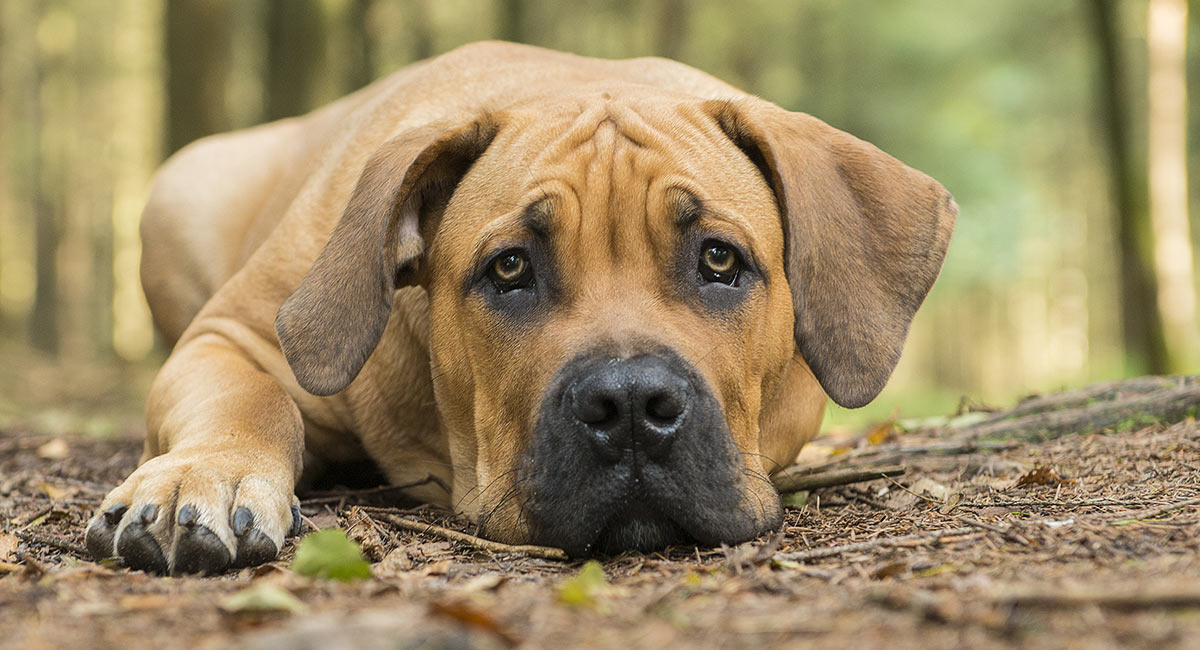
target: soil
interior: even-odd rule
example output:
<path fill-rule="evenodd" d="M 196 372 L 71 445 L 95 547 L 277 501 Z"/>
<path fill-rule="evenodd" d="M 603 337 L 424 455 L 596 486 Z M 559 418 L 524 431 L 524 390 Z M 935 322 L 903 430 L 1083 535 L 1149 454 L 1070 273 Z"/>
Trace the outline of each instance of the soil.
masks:
<path fill-rule="evenodd" d="M 968 436 L 965 419 L 1003 421 L 1005 414 L 951 419 L 934 428 L 906 432 L 894 422 L 854 435 L 820 439 L 802 457 L 800 475 L 900 463 L 904 474 L 789 496 L 785 525 L 775 534 L 732 548 L 677 547 L 650 554 L 632 553 L 600 560 L 605 580 L 592 582 L 579 576 L 585 561 L 558 561 L 492 551 L 391 525 L 385 512 L 470 533 L 470 525 L 443 511 L 391 504 L 388 492 L 338 491 L 306 496 L 306 529 L 346 527 L 373 561 L 372 578 L 348 583 L 308 579 L 289 570 L 295 544 L 290 541 L 276 563 L 215 577 L 157 577 L 91 561 L 82 551 L 84 525 L 102 496 L 134 468 L 142 446 L 136 438 L 97 440 L 12 429 L 0 433 L 0 646 L 27 648 L 102 647 L 251 647 L 255 648 L 510 647 L 816 646 L 913 648 L 1030 646 L 1043 647 L 1200 647 L 1200 428 L 1192 411 L 1179 422 L 1150 424 L 1141 416 L 1105 428 L 1047 435 Z M 303 604 L 288 611 L 233 611 L 229 596 L 262 584 L 293 594 Z"/>

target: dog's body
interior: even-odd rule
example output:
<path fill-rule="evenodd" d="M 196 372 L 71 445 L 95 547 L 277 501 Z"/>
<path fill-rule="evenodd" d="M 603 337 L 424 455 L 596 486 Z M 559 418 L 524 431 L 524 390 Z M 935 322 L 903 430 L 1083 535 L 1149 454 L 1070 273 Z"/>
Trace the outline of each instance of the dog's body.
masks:
<path fill-rule="evenodd" d="M 809 117 L 780 110 L 682 64 L 658 59 L 603 61 L 508 44 L 480 43 L 413 66 L 310 115 L 198 142 L 171 159 L 159 173 L 143 222 L 143 282 L 157 325 L 176 346 L 151 390 L 144 462 L 104 503 L 87 534 L 96 556 L 119 555 L 130 566 L 159 571 L 215 571 L 272 559 L 295 520 L 295 482 L 327 463 L 372 458 L 394 484 L 438 477 L 410 489 L 412 496 L 465 511 L 492 538 L 559 545 L 573 552 L 658 545 L 683 538 L 708 543 L 742 541 L 778 525 L 781 507 L 765 476 L 790 462 L 818 430 L 827 396 L 853 406 L 874 398 L 893 367 L 910 320 L 937 275 L 953 223 L 955 207 L 941 186 L 872 148 Z"/>

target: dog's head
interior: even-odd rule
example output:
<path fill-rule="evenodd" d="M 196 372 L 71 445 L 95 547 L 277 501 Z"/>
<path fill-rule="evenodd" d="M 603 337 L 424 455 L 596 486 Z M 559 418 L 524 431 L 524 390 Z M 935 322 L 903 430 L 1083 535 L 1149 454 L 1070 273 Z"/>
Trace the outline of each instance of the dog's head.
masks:
<path fill-rule="evenodd" d="M 776 467 L 760 447 L 762 421 L 769 401 L 794 399 L 778 390 L 790 369 L 810 370 L 829 397 L 848 408 L 864 405 L 880 392 L 898 359 L 911 320 L 939 272 L 955 218 L 956 206 L 942 186 L 866 143 L 811 118 L 758 100 L 700 101 L 679 96 L 598 93 L 594 98 L 514 108 L 406 131 L 384 144 L 370 159 L 325 249 L 277 318 L 279 339 L 301 385 L 318 395 L 340 391 L 354 379 L 381 337 L 398 287 L 420 283 L 429 293 L 432 377 L 454 465 L 474 467 L 474 475 L 455 476 L 455 497 L 494 539 L 555 545 L 573 552 L 655 546 L 685 538 L 708 544 L 744 541 L 778 525 L 782 507 L 765 474 Z"/>

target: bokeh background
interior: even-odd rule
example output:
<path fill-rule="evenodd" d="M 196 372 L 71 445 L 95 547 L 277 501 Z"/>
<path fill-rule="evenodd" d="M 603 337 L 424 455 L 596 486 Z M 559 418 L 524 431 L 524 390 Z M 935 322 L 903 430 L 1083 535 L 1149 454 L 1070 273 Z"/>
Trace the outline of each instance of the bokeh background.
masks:
<path fill-rule="evenodd" d="M 197 137 L 304 112 L 412 62 L 478 39 L 501 38 L 602 57 L 665 56 L 681 60 L 793 110 L 805 111 L 867 140 L 943 182 L 956 196 L 961 212 L 944 271 L 913 326 L 906 352 L 889 387 L 876 402 L 859 412 L 830 407 L 831 425 L 947 413 L 984 404 L 1005 404 L 1021 395 L 1136 374 L 1196 371 L 1200 366 L 1196 297 L 1196 226 L 1187 219 L 1200 200 L 1188 187 L 1188 168 L 1200 169 L 1200 111 L 1186 103 L 1200 76 L 1200 23 L 1183 0 L 585 0 L 6 0 L 0 3 L 0 424 L 105 435 L 138 427 L 146 383 L 166 353 L 155 337 L 138 283 L 138 217 L 153 171 L 167 155 Z"/>

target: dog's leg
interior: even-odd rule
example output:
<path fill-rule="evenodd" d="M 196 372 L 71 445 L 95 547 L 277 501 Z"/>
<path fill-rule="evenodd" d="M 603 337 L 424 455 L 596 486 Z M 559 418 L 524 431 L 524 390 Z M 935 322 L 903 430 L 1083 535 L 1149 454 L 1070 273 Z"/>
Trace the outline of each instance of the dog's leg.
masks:
<path fill-rule="evenodd" d="M 149 398 L 147 448 L 142 465 L 104 499 L 86 534 L 87 547 L 97 558 L 117 556 L 129 567 L 162 573 L 217 573 L 231 566 L 244 566 L 268 562 L 276 556 L 286 535 L 297 530 L 299 513 L 293 489 L 301 468 L 304 431 L 299 409 L 280 384 L 255 361 L 259 340 L 244 329 L 239 336 L 209 333 L 187 338 L 172 355 L 156 379 Z"/>

